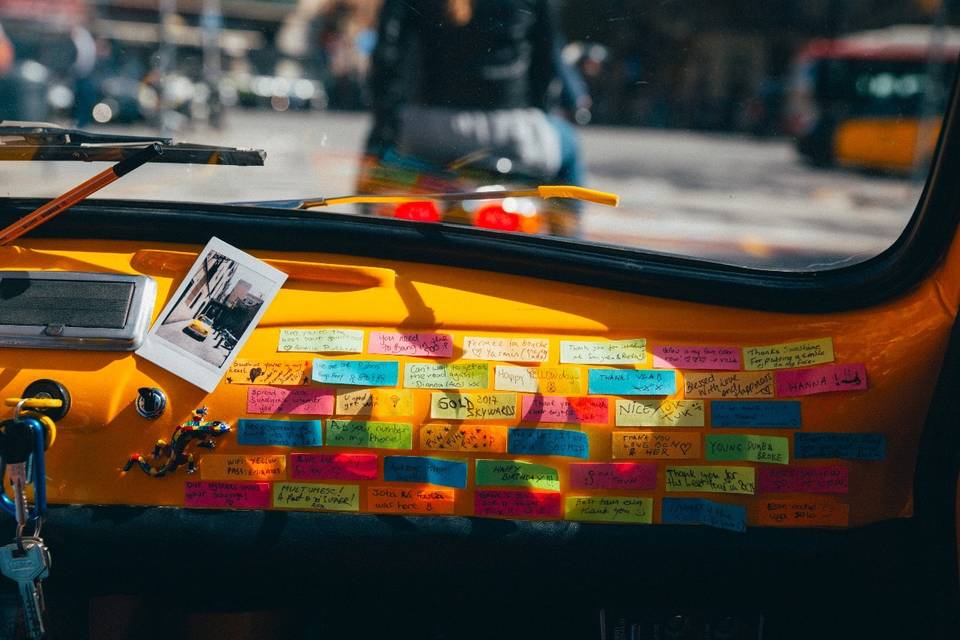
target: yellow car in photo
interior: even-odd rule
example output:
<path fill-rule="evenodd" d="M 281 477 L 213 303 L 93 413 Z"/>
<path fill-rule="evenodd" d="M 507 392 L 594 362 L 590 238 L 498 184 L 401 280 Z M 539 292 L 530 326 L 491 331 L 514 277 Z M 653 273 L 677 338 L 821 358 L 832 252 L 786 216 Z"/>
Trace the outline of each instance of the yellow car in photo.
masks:
<path fill-rule="evenodd" d="M 183 333 L 198 341 L 204 341 L 212 332 L 212 328 L 203 318 L 193 318 L 183 329 Z"/>

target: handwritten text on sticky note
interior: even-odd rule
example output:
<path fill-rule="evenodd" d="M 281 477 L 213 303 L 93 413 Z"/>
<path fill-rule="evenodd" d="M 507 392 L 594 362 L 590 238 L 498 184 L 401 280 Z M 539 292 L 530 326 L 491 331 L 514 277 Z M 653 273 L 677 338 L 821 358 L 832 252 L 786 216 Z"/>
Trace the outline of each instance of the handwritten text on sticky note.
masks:
<path fill-rule="evenodd" d="M 569 468 L 570 476 L 570 484 L 573 489 L 602 490 L 608 489 L 621 490 L 651 490 L 656 487 L 657 463 L 634 463 L 628 462 L 608 463 L 598 462 L 594 463 L 588 462 L 571 464 Z"/>
<path fill-rule="evenodd" d="M 273 484 L 273 502 L 275 508 L 284 509 L 340 511 L 359 511 L 359 485 L 353 485 L 282 482 Z"/>
<path fill-rule="evenodd" d="M 884 434 L 870 433 L 801 432 L 797 432 L 794 438 L 794 454 L 797 459 L 812 458 L 839 458 L 857 460 L 884 460 L 886 453 L 886 439 Z"/>
<path fill-rule="evenodd" d="M 467 479 L 467 463 L 463 461 L 421 456 L 385 456 L 384 461 L 384 480 L 395 482 L 409 482 L 429 484 L 457 488 L 465 488 Z"/>
<path fill-rule="evenodd" d="M 483 360 L 509 362 L 545 362 L 549 356 L 549 340 L 538 338 L 505 338 L 471 337 L 464 337 L 462 360 Z"/>
<path fill-rule="evenodd" d="M 476 516 L 487 517 L 522 518 L 559 518 L 562 514 L 562 497 L 560 493 L 532 491 L 502 490 L 477 490 L 474 495 L 474 512 Z"/>
<path fill-rule="evenodd" d="M 686 372 L 684 380 L 684 396 L 688 398 L 766 398 L 774 396 L 774 374 L 770 372 L 740 372 L 736 373 L 714 372 Z"/>
<path fill-rule="evenodd" d="M 762 370 L 805 367 L 834 361 L 833 343 L 831 337 L 814 340 L 793 342 L 780 344 L 760 346 L 743 347 L 743 355 L 746 370 Z"/>
<path fill-rule="evenodd" d="M 559 475 L 555 468 L 526 462 L 507 460 L 480 459 L 476 461 L 476 485 L 481 486 L 512 486 L 554 490 L 559 491 Z"/>
<path fill-rule="evenodd" d="M 364 416 L 380 418 L 412 416 L 414 407 L 413 394 L 410 390 L 370 388 L 366 389 L 349 390 L 345 389 L 338 390 L 336 397 L 336 414 L 348 416 Z"/>
<path fill-rule="evenodd" d="M 847 493 L 849 488 L 848 468 L 839 466 L 773 467 L 763 466 L 758 468 L 757 483 L 757 493 L 808 493 L 841 494 Z"/>
<path fill-rule="evenodd" d="M 312 379 L 318 382 L 339 385 L 364 386 L 397 386 L 399 366 L 397 361 L 330 360 L 314 359 Z"/>
<path fill-rule="evenodd" d="M 613 457 L 619 459 L 629 458 L 640 459 L 696 459 L 702 457 L 701 435 L 697 432 L 672 432 L 647 430 L 615 431 L 612 435 L 612 443 Z"/>
<path fill-rule="evenodd" d="M 258 446 L 315 447 L 323 446 L 323 436 L 322 424 L 320 420 L 275 420 L 239 419 L 237 427 L 237 443 L 241 445 Z"/>
<path fill-rule="evenodd" d="M 739 348 L 707 346 L 656 346 L 651 348 L 653 356 L 653 367 L 658 368 L 671 368 L 689 370 L 739 370 L 741 366 L 741 353 Z"/>
<path fill-rule="evenodd" d="M 755 476 L 755 469 L 751 467 L 694 466 L 685 467 L 666 467 L 666 491 L 671 492 L 692 492 L 731 493 L 753 495 L 756 487 Z"/>
<path fill-rule="evenodd" d="M 420 430 L 420 448 L 428 450 L 469 451 L 506 452 L 507 428 L 503 426 L 469 425 L 423 425 Z"/>
<path fill-rule="evenodd" d="M 448 515 L 454 513 L 455 499 L 455 493 L 453 489 L 430 488 L 426 489 L 370 486 L 367 490 L 367 510 L 374 513 L 388 513 L 406 515 Z"/>
<path fill-rule="evenodd" d="M 536 396 L 524 395 L 522 398 L 521 421 L 526 422 L 561 423 L 592 424 L 607 424 L 609 420 L 609 400 L 605 398 L 577 397 L 569 396 Z"/>
<path fill-rule="evenodd" d="M 489 385 L 489 365 L 485 363 L 461 363 L 443 364 L 421 363 L 407 363 L 404 370 L 404 386 L 408 388 L 453 389 L 486 389 Z"/>
<path fill-rule="evenodd" d="M 589 457 L 589 441 L 586 433 L 563 429 L 521 428 L 510 428 L 508 438 L 508 452 L 512 454 L 525 455 L 549 455 L 585 458 Z"/>
<path fill-rule="evenodd" d="M 292 453 L 290 457 L 290 478 L 294 480 L 366 480 L 378 478 L 378 459 L 376 454 L 362 454 L 344 453 L 338 454 Z"/>
<path fill-rule="evenodd" d="M 666 524 L 698 524 L 743 533 L 746 529 L 746 509 L 742 506 L 719 503 L 709 500 L 694 498 L 664 498 L 662 504 L 661 523 Z"/>
<path fill-rule="evenodd" d="M 363 330 L 335 329 L 281 329 L 278 351 L 285 352 L 348 353 L 361 353 L 363 346 Z"/>
<path fill-rule="evenodd" d="M 670 399 L 656 400 L 641 400 L 617 399 L 615 409 L 615 425 L 620 426 L 642 426 L 646 427 L 663 426 L 704 426 L 704 402 L 700 400 L 674 400 Z"/>
<path fill-rule="evenodd" d="M 806 369 L 783 371 L 776 371 L 776 386 L 777 394 L 782 397 L 803 396 L 822 393 L 865 390 L 868 386 L 866 370 L 864 364 L 839 364 Z"/>
<path fill-rule="evenodd" d="M 604 342 L 580 341 L 560 341 L 560 362 L 572 364 L 597 364 L 612 365 L 646 363 L 646 339 L 630 339 Z"/>
<path fill-rule="evenodd" d="M 498 390 L 553 394 L 582 394 L 581 370 L 575 367 L 528 367 L 500 365 L 495 367 L 495 379 L 494 388 Z"/>
<path fill-rule="evenodd" d="M 670 395 L 676 393 L 676 375 L 674 370 L 615 369 L 590 369 L 588 375 L 588 390 L 590 394 L 629 395 Z"/>
<path fill-rule="evenodd" d="M 266 481 L 281 480 L 286 477 L 286 457 L 282 455 L 219 455 L 207 454 L 201 459 L 200 466 L 201 477 L 205 480 L 237 480 Z"/>
<path fill-rule="evenodd" d="M 846 527 L 849 523 L 849 506 L 845 504 L 807 499 L 761 502 L 757 508 L 757 523 L 761 526 L 797 527 Z"/>
<path fill-rule="evenodd" d="M 254 414 L 286 414 L 309 415 L 332 415 L 334 406 L 333 389 L 327 388 L 272 387 L 258 387 L 252 386 L 247 388 L 247 413 Z"/>
<path fill-rule="evenodd" d="M 648 524 L 652 523 L 653 500 L 649 498 L 618 496 L 566 496 L 565 501 L 565 519 L 589 522 L 609 522 L 643 524 Z"/>
<path fill-rule="evenodd" d="M 785 437 L 752 435 L 748 434 L 737 434 L 735 435 L 707 435 L 705 445 L 707 460 L 716 461 L 751 461 L 763 463 L 782 464 L 789 464 L 789 440 Z"/>
<path fill-rule="evenodd" d="M 714 428 L 733 427 L 747 428 L 751 427 L 772 428 L 799 428 L 801 424 L 801 401 L 730 401 L 716 400 L 711 403 L 711 423 Z"/>
<path fill-rule="evenodd" d="M 392 449 L 407 450 L 412 449 L 413 431 L 413 425 L 408 423 L 383 422 L 375 421 L 358 421 L 330 419 L 327 423 L 327 445 L 332 446 Z"/>
<path fill-rule="evenodd" d="M 226 375 L 227 382 L 231 384 L 252 384 L 286 386 L 300 386 L 309 384 L 309 378 L 306 361 L 273 361 L 237 360 L 231 366 Z"/>
<path fill-rule="evenodd" d="M 271 495 L 270 484 L 266 482 L 230 482 L 208 481 L 186 481 L 185 486 L 185 506 L 189 508 L 263 509 L 269 509 L 271 501 Z"/>
<path fill-rule="evenodd" d="M 517 410 L 517 399 L 515 393 L 475 393 L 435 392 L 431 395 L 431 418 L 449 420 L 506 420 L 511 421 L 515 418 Z"/>
<path fill-rule="evenodd" d="M 447 334 L 423 333 L 403 333 L 371 332 L 368 343 L 368 352 L 374 354 L 417 356 L 447 358 L 453 356 L 453 341 L 451 336 Z"/>

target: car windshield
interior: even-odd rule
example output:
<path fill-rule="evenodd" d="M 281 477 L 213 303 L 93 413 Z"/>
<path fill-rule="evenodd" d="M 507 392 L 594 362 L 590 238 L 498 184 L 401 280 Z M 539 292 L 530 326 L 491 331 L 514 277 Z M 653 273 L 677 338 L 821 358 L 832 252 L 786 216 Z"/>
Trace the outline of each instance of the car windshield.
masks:
<path fill-rule="evenodd" d="M 874 257 L 898 239 L 912 217 L 928 174 L 960 51 L 960 29 L 946 2 L 858 0 L 780 3 L 605 0 L 66 0 L 0 0 L 0 120 L 42 122 L 103 134 L 139 135 L 266 151 L 264 167 L 150 163 L 96 193 L 94 197 L 294 207 L 323 197 L 409 195 L 398 200 L 332 203 L 326 209 L 339 213 L 471 226 L 506 234 L 555 236 L 586 244 L 611 245 L 765 269 L 811 271 L 847 266 Z M 106 167 L 98 162 L 0 162 L 0 196 L 49 198 L 60 194 Z M 540 185 L 580 186 L 620 195 L 620 206 L 541 196 Z M 468 194 L 438 200 L 433 194 Z"/>

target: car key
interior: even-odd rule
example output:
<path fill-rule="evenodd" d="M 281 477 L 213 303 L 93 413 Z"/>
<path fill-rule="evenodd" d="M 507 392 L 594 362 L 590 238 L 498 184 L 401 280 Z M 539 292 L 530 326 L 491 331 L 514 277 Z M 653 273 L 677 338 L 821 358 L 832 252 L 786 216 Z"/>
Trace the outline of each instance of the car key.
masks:
<path fill-rule="evenodd" d="M 41 582 L 49 573 L 51 561 L 48 549 L 39 538 L 27 537 L 0 548 L 0 573 L 17 583 L 20 592 L 26 631 L 30 639 L 41 639 L 45 632 L 43 617 L 44 607 Z"/>
<path fill-rule="evenodd" d="M 27 470 L 27 462 L 34 449 L 35 437 L 31 426 L 24 418 L 15 418 L 0 423 L 2 434 L 0 438 L 0 455 L 9 473 L 11 484 L 13 488 L 13 499 L 16 511 L 17 529 L 17 538 L 22 537 L 27 521 L 26 485 L 28 481 Z"/>

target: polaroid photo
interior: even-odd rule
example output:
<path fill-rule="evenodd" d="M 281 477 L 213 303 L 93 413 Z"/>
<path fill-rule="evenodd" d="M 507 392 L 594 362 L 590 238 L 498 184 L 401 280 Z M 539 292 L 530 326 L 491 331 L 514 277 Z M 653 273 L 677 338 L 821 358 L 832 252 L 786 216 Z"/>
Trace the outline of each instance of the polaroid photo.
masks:
<path fill-rule="evenodd" d="M 149 332 L 143 344 L 135 353 L 211 393 L 226 373 L 286 279 L 287 274 L 213 237 L 202 251 Z"/>

